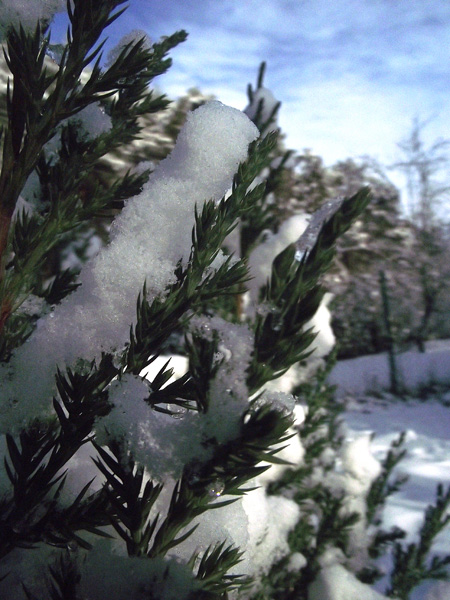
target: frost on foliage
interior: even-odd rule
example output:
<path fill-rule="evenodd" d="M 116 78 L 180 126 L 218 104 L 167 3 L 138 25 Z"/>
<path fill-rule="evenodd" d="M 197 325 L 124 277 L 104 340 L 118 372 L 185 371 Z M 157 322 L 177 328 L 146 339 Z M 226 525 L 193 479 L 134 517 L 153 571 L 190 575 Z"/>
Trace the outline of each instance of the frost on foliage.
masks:
<path fill-rule="evenodd" d="M 304 231 L 301 236 L 296 242 L 296 251 L 295 258 L 299 261 L 312 249 L 316 242 L 319 233 L 324 223 L 328 220 L 338 211 L 342 204 L 344 198 L 339 198 L 334 200 L 330 200 L 326 202 L 316 211 L 312 214 L 307 227 Z"/>
<path fill-rule="evenodd" d="M 168 285 L 174 281 L 174 270 L 178 260 L 188 260 L 191 244 L 191 233 L 194 222 L 194 207 L 211 198 L 219 200 L 230 186 L 238 164 L 246 158 L 248 146 L 258 135 L 257 129 L 242 112 L 213 100 L 189 114 L 172 153 L 158 165 L 141 194 L 131 199 L 113 223 L 110 244 L 85 266 L 80 277 L 81 286 L 60 304 L 51 315 L 41 320 L 40 325 L 26 344 L 20 348 L 4 371 L 0 386 L 2 429 L 18 428 L 50 406 L 50 397 L 54 390 L 54 373 L 56 364 L 73 366 L 79 357 L 89 360 L 98 359 L 103 351 L 112 351 L 122 348 L 128 339 L 130 325 L 134 323 L 136 299 L 146 280 L 149 299 L 162 294 Z M 29 389 L 34 389 L 33 402 L 27 402 Z"/>
<path fill-rule="evenodd" d="M 11 26 L 17 28 L 21 25 L 27 32 L 31 33 L 35 30 L 37 23 L 41 20 L 47 23 L 52 20 L 54 14 L 64 11 L 66 7 L 66 0 L 1 0 L 0 5 L 0 40 L 3 40 L 8 29 Z"/>
<path fill-rule="evenodd" d="M 361 582 L 341 565 L 334 564 L 321 570 L 316 580 L 310 586 L 308 592 L 308 600 L 387 600 L 385 596 L 380 594 Z"/>

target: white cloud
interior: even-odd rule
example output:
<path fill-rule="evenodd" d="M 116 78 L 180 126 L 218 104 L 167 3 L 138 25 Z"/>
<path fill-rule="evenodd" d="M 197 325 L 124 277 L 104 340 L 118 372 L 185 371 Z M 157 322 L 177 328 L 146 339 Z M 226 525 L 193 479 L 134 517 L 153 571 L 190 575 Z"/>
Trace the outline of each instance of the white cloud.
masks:
<path fill-rule="evenodd" d="M 131 28 L 146 29 L 153 40 L 184 27 L 189 33 L 188 40 L 172 51 L 173 67 L 156 82 L 169 95 L 176 96 L 195 86 L 238 108 L 246 107 L 246 83 L 255 81 L 259 62 L 267 60 L 266 84 L 283 103 L 280 120 L 289 144 L 298 150 L 307 147 L 323 155 L 327 162 L 368 153 L 388 163 L 396 159 L 396 143 L 407 133 L 415 114 L 422 118 L 435 117 L 427 131 L 428 135 L 450 138 L 450 124 L 448 107 L 450 59 L 447 49 L 450 45 L 450 3 L 446 0 L 427 2 L 420 0 L 300 0 L 187 0 L 175 2 L 160 0 L 130 0 L 129 10 L 111 27 L 110 38 L 112 43 Z"/>

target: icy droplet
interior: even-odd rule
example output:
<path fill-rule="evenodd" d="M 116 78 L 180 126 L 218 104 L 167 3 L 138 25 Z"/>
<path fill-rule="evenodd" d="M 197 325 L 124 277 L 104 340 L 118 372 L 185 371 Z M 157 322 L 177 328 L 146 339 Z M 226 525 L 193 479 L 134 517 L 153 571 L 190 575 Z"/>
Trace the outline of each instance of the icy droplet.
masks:
<path fill-rule="evenodd" d="M 243 423 L 245 424 L 249 423 L 252 417 L 252 413 L 250 411 L 246 411 L 246 412 L 243 416 Z"/>
<path fill-rule="evenodd" d="M 218 348 L 218 352 L 222 354 L 225 362 L 229 362 L 232 357 L 232 353 L 230 349 L 228 348 L 223 344 L 219 344 Z"/>
<path fill-rule="evenodd" d="M 318 235 L 324 223 L 330 219 L 340 208 L 343 202 L 343 198 L 338 198 L 327 202 L 312 214 L 308 225 L 306 229 L 295 244 L 296 248 L 295 256 L 295 260 L 300 261 L 306 253 L 310 252 L 317 240 Z"/>
<path fill-rule="evenodd" d="M 256 313 L 261 316 L 263 317 L 267 316 L 267 315 L 270 311 L 269 306 L 268 308 L 267 304 L 261 304 L 256 307 Z"/>
<path fill-rule="evenodd" d="M 280 331 L 282 327 L 283 323 L 283 319 L 281 315 L 279 314 L 275 314 L 272 320 L 272 329 L 275 331 Z"/>
<path fill-rule="evenodd" d="M 74 552 L 77 550 L 78 546 L 78 545 L 75 540 L 71 540 L 67 542 L 66 547 L 69 552 Z"/>
<path fill-rule="evenodd" d="M 208 488 L 208 495 L 211 497 L 220 497 L 223 492 L 225 488 L 225 484 L 222 480 L 216 479 Z"/>
<path fill-rule="evenodd" d="M 187 412 L 186 408 L 181 406 L 168 404 L 167 407 L 168 410 L 172 412 L 170 416 L 174 419 L 183 419 L 185 416 Z"/>

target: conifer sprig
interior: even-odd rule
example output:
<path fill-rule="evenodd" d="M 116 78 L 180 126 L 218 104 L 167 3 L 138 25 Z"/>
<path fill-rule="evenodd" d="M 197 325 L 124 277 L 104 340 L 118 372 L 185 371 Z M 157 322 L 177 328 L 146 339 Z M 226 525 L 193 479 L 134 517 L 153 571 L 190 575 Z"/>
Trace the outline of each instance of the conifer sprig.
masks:
<path fill-rule="evenodd" d="M 366 516 L 369 523 L 373 523 L 379 526 L 378 512 L 384 505 L 387 498 L 392 494 L 398 491 L 403 484 L 407 481 L 408 477 L 398 475 L 392 480 L 393 471 L 406 455 L 406 451 L 403 447 L 406 435 L 404 431 L 397 439 L 393 441 L 387 455 L 382 463 L 382 470 L 380 474 L 373 482 L 367 496 L 366 503 L 367 507 Z"/>
<path fill-rule="evenodd" d="M 67 553 L 60 555 L 53 566 L 49 566 L 48 597 L 52 600 L 79 600 L 80 598 L 78 591 L 81 578 L 77 564 L 70 555 L 70 551 L 67 549 Z M 27 600 L 45 600 L 41 597 L 38 597 L 29 590 L 27 586 L 23 585 Z"/>
<path fill-rule="evenodd" d="M 255 350 L 249 371 L 248 384 L 252 392 L 258 390 L 264 383 L 285 373 L 289 367 L 307 357 L 311 352 L 310 347 L 316 335 L 310 330 L 304 331 L 304 326 L 316 312 L 323 297 L 324 292 L 319 283 L 321 275 L 329 269 L 335 254 L 335 242 L 350 226 L 371 200 L 368 188 L 363 188 L 353 196 L 344 200 L 340 208 L 322 226 L 312 249 L 298 260 L 295 244 L 291 244 L 274 259 L 271 277 L 262 294 L 262 310 L 255 316 Z"/>
<path fill-rule="evenodd" d="M 220 496 L 240 496 L 250 489 L 243 487 L 249 480 L 266 470 L 269 466 L 260 466 L 260 462 L 284 462 L 276 458 L 273 445 L 284 441 L 290 437 L 286 432 L 291 423 L 290 418 L 265 406 L 248 415 L 242 424 L 241 432 L 237 438 L 227 443 L 216 446 L 211 459 L 202 462 L 196 461 L 186 466 L 182 477 L 175 485 L 167 513 L 162 515 L 154 510 L 156 500 L 163 489 L 163 485 L 154 483 L 144 475 L 144 469 L 136 465 L 129 456 L 124 456 L 119 443 L 109 444 L 109 452 L 94 443 L 99 456 L 94 462 L 106 478 L 106 491 L 110 504 L 110 519 L 115 530 L 126 543 L 129 555 L 153 558 L 165 556 L 171 549 L 185 541 L 198 527 L 192 522 L 207 510 L 218 509 L 235 501 L 231 499 L 218 500 Z M 220 592 L 248 585 L 248 578 L 240 576 L 224 576 L 227 570 L 239 562 L 241 555 L 236 549 L 219 544 L 212 550 L 207 550 L 197 570 L 197 577 L 202 583 L 202 590 Z M 213 570 L 212 556 L 219 562 Z M 196 562 L 193 556 L 189 564 L 193 569 Z"/>
<path fill-rule="evenodd" d="M 238 589 L 243 592 L 250 582 L 249 578 L 241 575 L 232 575 L 228 574 L 229 570 L 242 560 L 243 553 L 231 546 L 226 546 L 225 541 L 208 547 L 200 558 L 199 553 L 195 553 L 189 562 L 193 569 L 198 559 L 199 559 L 196 576 L 196 579 L 201 581 L 201 590 L 215 595 L 210 598 Z"/>
<path fill-rule="evenodd" d="M 158 297 L 149 302 L 147 298 L 146 286 L 137 301 L 137 324 L 130 334 L 130 345 L 126 354 L 127 370 L 137 374 L 148 365 L 154 355 L 158 354 L 162 345 L 172 332 L 178 329 L 189 316 L 187 312 L 198 309 L 210 298 L 226 294 L 237 285 L 245 282 L 248 276 L 247 269 L 244 262 L 240 261 L 233 264 L 229 260 L 212 274 L 207 271 L 221 247 L 225 238 L 235 227 L 240 216 L 248 212 L 264 192 L 264 183 L 250 190 L 249 188 L 255 177 L 265 165 L 269 154 L 276 141 L 276 135 L 271 135 L 250 145 L 248 159 L 240 164 L 234 179 L 230 197 L 225 197 L 218 203 L 207 201 L 203 206 L 201 212 L 196 211 L 190 258 L 186 267 L 179 265 L 176 270 L 177 281 L 169 287 L 167 296 L 163 299 Z"/>
<path fill-rule="evenodd" d="M 433 542 L 436 537 L 450 521 L 448 511 L 450 504 L 450 486 L 446 492 L 440 483 L 437 487 L 435 504 L 427 507 L 423 524 L 419 533 L 419 539 L 417 543 L 410 543 L 405 547 L 399 541 L 394 544 L 393 563 L 390 586 L 386 592 L 388 596 L 396 597 L 402 600 L 407 600 L 413 588 L 426 579 L 444 579 L 448 576 L 447 565 L 450 565 L 450 554 L 442 557 L 435 556 L 427 563 Z"/>
<path fill-rule="evenodd" d="M 107 487 L 105 489 L 110 502 L 109 518 L 112 525 L 121 538 L 126 542 L 128 556 L 145 556 L 159 519 L 159 514 L 149 519 L 150 511 L 158 498 L 163 488 L 163 484 L 154 484 L 150 479 L 144 480 L 144 467 L 137 465 L 130 456 L 124 456 L 119 443 L 111 443 L 109 447 L 110 453 L 94 442 L 99 458 L 94 461 L 99 470 L 106 478 Z"/>
<path fill-rule="evenodd" d="M 0 556 L 4 556 L 18 546 L 29 545 L 44 541 L 60 545 L 75 539 L 81 546 L 83 542 L 76 532 L 83 529 L 100 534 L 98 528 L 105 524 L 105 496 L 100 493 L 83 500 L 88 488 L 84 488 L 72 505 L 66 510 L 56 510 L 57 500 L 64 485 L 64 470 L 68 462 L 81 446 L 89 441 L 95 419 L 109 411 L 104 390 L 107 381 L 112 379 L 117 372 L 106 356 L 97 368 L 84 375 L 70 371 L 65 375 L 58 371 L 57 384 L 60 400 L 54 399 L 54 408 L 60 423 L 51 420 L 36 422 L 19 435 L 20 446 L 11 435 L 7 435 L 8 457 L 5 461 L 5 467 L 13 488 L 13 493 L 0 507 L 0 528 L 4 533 L 0 541 Z"/>
<path fill-rule="evenodd" d="M 58 67 L 50 69 L 45 59 L 49 43 L 39 24 L 33 34 L 12 28 L 8 33 L 6 59 L 13 78 L 12 93 L 8 86 L 7 103 L 8 122 L 4 132 L 3 159 L 0 175 L 0 333 L 7 320 L 29 294 L 41 284 L 46 258 L 64 234 L 128 197 L 142 184 L 143 177 L 127 175 L 113 186 L 109 193 L 95 194 L 87 201 L 83 198 L 82 189 L 100 158 L 113 149 L 133 139 L 139 132 L 138 116 L 164 109 L 169 104 L 165 96 L 154 96 L 146 89 L 151 80 L 168 69 L 171 63 L 166 57 L 167 52 L 185 39 L 187 34 L 181 30 L 146 49 L 142 40 L 128 44 L 106 71 L 100 68 L 102 43 L 92 50 L 105 28 L 126 9 L 112 12 L 124 2 L 115 0 L 99 3 L 77 0 L 72 4 L 68 2 L 69 20 L 68 41 Z M 62 146 L 56 165 L 45 157 L 44 146 L 56 133 L 60 123 L 94 102 L 104 101 L 114 95 L 118 96 L 110 104 L 113 128 L 90 143 L 82 140 L 68 124 L 62 132 Z M 22 216 L 11 233 L 11 221 L 16 203 L 28 177 L 40 162 L 39 172 L 50 210 L 43 214 L 33 216 L 25 224 Z M 98 58 L 86 82 L 80 84 L 82 71 L 94 58 Z M 6 263 L 12 249 L 21 262 Z M 7 330 L 7 335 L 6 349 L 12 346 L 12 335 Z M 29 235 L 24 239 L 25 225 Z"/>

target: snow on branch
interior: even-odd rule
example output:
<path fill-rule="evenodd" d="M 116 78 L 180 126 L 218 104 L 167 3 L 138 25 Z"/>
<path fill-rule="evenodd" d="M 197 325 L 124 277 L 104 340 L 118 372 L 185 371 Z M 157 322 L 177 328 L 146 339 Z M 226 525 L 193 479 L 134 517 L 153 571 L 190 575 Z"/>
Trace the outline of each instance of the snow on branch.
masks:
<path fill-rule="evenodd" d="M 0 388 L 3 405 L 2 431 L 21 426 L 50 406 L 50 398 L 54 390 L 54 374 L 56 366 L 74 366 L 79 358 L 90 361 L 100 358 L 101 353 L 121 349 L 128 339 L 130 326 L 135 323 L 135 302 L 145 281 L 150 299 L 160 295 L 174 280 L 174 271 L 178 262 L 188 260 L 191 247 L 191 234 L 194 223 L 194 208 L 209 199 L 220 199 L 231 186 L 233 176 L 240 162 L 246 158 L 248 145 L 258 137 L 258 130 L 242 112 L 214 100 L 191 113 L 179 135 L 176 146 L 170 156 L 160 163 L 141 194 L 131 199 L 112 225 L 110 244 L 87 264 L 80 276 L 80 287 L 37 324 L 37 329 L 26 345 L 20 348 L 7 366 Z M 34 391 L 32 401 L 27 400 L 30 388 Z"/>

